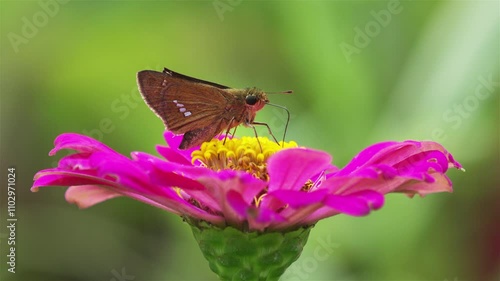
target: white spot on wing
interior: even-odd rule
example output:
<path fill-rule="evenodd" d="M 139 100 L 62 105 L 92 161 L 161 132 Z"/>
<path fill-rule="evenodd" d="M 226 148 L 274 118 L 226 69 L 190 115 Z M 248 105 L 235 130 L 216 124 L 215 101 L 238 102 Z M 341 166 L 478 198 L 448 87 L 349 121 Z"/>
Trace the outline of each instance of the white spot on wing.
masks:
<path fill-rule="evenodd" d="M 185 109 L 184 104 L 179 103 L 178 100 L 173 100 L 173 103 L 179 108 L 179 112 L 184 113 L 184 114 L 186 117 L 191 115 L 191 112 L 186 112 L 186 107 Z"/>

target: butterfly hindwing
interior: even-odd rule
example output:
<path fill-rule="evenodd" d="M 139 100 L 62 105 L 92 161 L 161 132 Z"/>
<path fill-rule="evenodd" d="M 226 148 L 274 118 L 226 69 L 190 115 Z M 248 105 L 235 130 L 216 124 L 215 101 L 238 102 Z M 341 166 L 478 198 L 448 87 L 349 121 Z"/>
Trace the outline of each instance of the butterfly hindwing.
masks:
<path fill-rule="evenodd" d="M 199 145 L 206 141 L 210 141 L 214 136 L 218 134 L 221 128 L 220 129 L 220 124 L 216 126 L 207 126 L 202 128 L 198 128 L 187 132 L 184 134 L 183 139 L 179 147 L 181 149 L 187 149 L 187 148 Z"/>

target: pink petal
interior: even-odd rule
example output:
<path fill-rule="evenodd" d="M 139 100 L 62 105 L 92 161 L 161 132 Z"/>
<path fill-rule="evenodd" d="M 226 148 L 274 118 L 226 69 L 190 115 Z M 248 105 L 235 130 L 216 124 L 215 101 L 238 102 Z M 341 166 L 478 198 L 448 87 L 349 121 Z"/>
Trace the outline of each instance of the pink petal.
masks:
<path fill-rule="evenodd" d="M 76 204 L 79 208 L 84 209 L 104 201 L 121 196 L 122 195 L 100 186 L 90 185 L 82 185 L 78 186 L 72 186 L 68 188 L 65 194 L 66 201 L 70 203 Z"/>
<path fill-rule="evenodd" d="M 322 202 L 327 195 L 327 189 L 322 189 L 315 191 L 311 192 L 307 192 L 291 190 L 281 190 L 269 192 L 263 200 L 277 199 L 281 202 L 282 206 L 288 205 L 290 207 L 294 208 L 298 208 L 309 205 Z"/>
<path fill-rule="evenodd" d="M 345 196 L 331 195 L 327 198 L 325 202 L 328 206 L 336 211 L 350 215 L 355 216 L 363 216 L 369 214 L 372 209 L 378 209 L 382 207 L 384 201 L 384 197 L 379 193 L 372 191 L 366 191 L 358 193 Z"/>
<path fill-rule="evenodd" d="M 261 231 L 274 230 L 278 224 L 282 224 L 286 223 L 286 219 L 278 213 L 273 211 L 266 208 L 260 207 L 258 209 L 252 206 L 247 212 L 251 214 L 247 216 L 248 224 L 248 228 L 252 230 Z"/>
<path fill-rule="evenodd" d="M 240 193 L 233 190 L 229 190 L 226 195 L 227 201 L 234 211 L 234 213 L 238 216 L 235 220 L 239 222 L 244 220 L 244 219 L 247 215 L 247 211 L 250 207 L 250 205 L 245 201 L 243 197 Z"/>
<path fill-rule="evenodd" d="M 72 172 L 63 171 L 56 169 L 42 171 L 36 174 L 34 183 L 31 189 L 34 193 L 38 191 L 39 187 L 46 186 L 60 186 L 83 185 L 89 185 L 112 184 L 109 181 L 90 175 L 72 173 Z"/>
<path fill-rule="evenodd" d="M 328 176 L 320 188 L 330 189 L 333 194 L 349 194 L 365 190 L 374 190 L 383 194 L 391 192 L 404 192 L 410 195 L 417 194 L 424 195 L 432 192 L 451 191 L 451 185 L 444 174 L 450 165 L 455 167 L 459 166 L 458 162 L 454 161 L 451 155 L 441 145 L 431 142 L 424 142 L 406 141 L 401 143 L 390 142 L 374 145 L 363 151 L 349 164 L 338 172 Z M 414 185 L 418 182 L 423 182 L 430 185 L 424 187 L 422 184 Z M 440 184 L 433 184 L 437 179 Z M 366 163 L 359 162 L 362 158 Z"/>
<path fill-rule="evenodd" d="M 60 135 L 55 139 L 54 143 L 55 147 L 49 153 L 50 156 L 55 155 L 56 152 L 63 149 L 69 149 L 88 153 L 94 151 L 105 151 L 115 153 L 114 151 L 107 146 L 96 140 L 87 136 L 74 133 L 65 133 Z"/>
<path fill-rule="evenodd" d="M 162 146 L 156 146 L 156 149 L 159 154 L 164 157 L 167 161 L 177 163 L 183 165 L 192 165 L 190 161 L 191 158 L 187 158 L 185 154 L 183 153 L 179 153 L 179 150 L 168 147 Z"/>
<path fill-rule="evenodd" d="M 269 158 L 267 167 L 270 178 L 268 190 L 269 192 L 277 190 L 300 190 L 308 180 L 330 167 L 331 157 L 330 155 L 324 152 L 310 149 L 298 148 L 291 148 L 289 149 L 281 150 Z"/>
<path fill-rule="evenodd" d="M 213 211 L 221 212 L 226 220 L 230 222 L 233 226 L 242 224 L 244 218 L 241 217 L 240 209 L 251 205 L 254 199 L 266 186 L 266 182 L 256 178 L 249 174 L 239 171 L 233 171 L 230 170 L 217 173 L 216 177 L 201 177 L 196 179 L 205 186 L 206 190 L 205 192 L 201 192 L 186 190 L 187 193 L 202 204 L 210 207 Z M 237 204 L 234 202 L 244 202 L 244 206 L 234 206 L 230 204 Z M 228 204 L 228 194 L 232 194 L 230 197 L 232 201 Z M 240 194 L 237 196 L 234 194 Z"/>
<path fill-rule="evenodd" d="M 181 142 L 183 138 L 183 135 L 176 135 L 171 132 L 167 130 L 167 131 L 164 132 L 164 136 L 165 140 L 170 148 L 174 150 L 179 154 L 183 156 L 186 159 L 190 160 L 192 152 L 199 149 L 199 146 L 184 150 L 180 150 L 178 149 Z"/>
<path fill-rule="evenodd" d="M 390 149 L 396 149 L 400 147 L 404 146 L 404 144 L 391 141 L 389 142 L 383 142 L 372 145 L 362 151 L 350 161 L 350 163 L 340 170 L 338 174 L 340 176 L 348 174 L 352 172 L 358 168 L 365 165 L 379 154 L 385 151 L 389 148 Z"/>

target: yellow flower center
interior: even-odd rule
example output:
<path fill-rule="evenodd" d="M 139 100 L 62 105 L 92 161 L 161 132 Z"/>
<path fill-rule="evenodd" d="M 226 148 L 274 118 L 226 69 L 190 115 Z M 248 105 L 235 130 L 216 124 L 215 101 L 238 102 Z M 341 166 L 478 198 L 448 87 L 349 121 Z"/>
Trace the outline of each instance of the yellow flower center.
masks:
<path fill-rule="evenodd" d="M 216 171 L 226 169 L 240 170 L 245 171 L 263 180 L 269 180 L 266 165 L 267 159 L 272 155 L 281 149 L 298 147 L 297 143 L 292 141 L 288 142 L 280 142 L 279 144 L 265 137 L 244 137 L 240 139 L 235 138 L 231 139 L 227 138 L 222 140 L 214 139 L 201 145 L 200 150 L 197 150 L 192 153 L 192 162 L 199 160 L 205 166 Z"/>

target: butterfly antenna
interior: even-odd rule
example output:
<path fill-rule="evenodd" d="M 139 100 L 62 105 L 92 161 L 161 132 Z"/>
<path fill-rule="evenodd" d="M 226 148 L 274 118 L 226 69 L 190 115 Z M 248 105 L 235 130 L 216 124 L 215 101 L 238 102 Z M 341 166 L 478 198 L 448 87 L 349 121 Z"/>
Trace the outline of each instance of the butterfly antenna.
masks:
<path fill-rule="evenodd" d="M 274 92 L 266 92 L 266 94 L 291 94 L 294 92 L 291 90 L 286 90 L 288 91 Z"/>
<path fill-rule="evenodd" d="M 282 142 L 283 142 L 282 147 L 284 144 L 286 135 L 290 119 L 290 114 L 289 110 L 285 107 L 280 105 L 269 103 L 265 103 L 268 105 L 276 107 L 281 109 L 285 111 L 286 111 L 287 115 L 287 119 L 283 135 Z M 290 90 L 289 92 L 291 92 Z"/>

